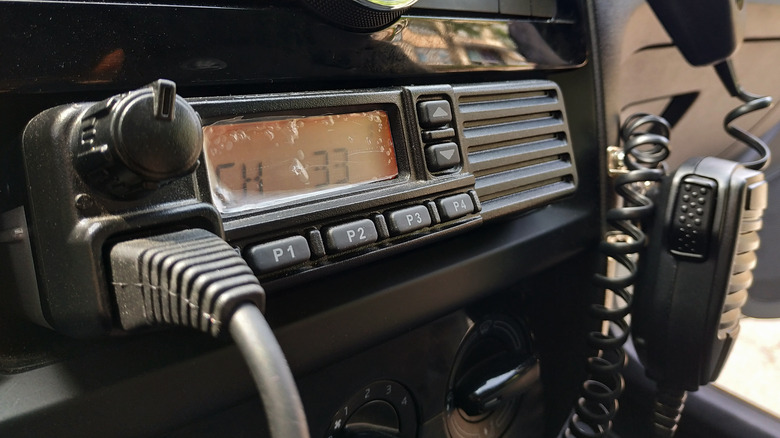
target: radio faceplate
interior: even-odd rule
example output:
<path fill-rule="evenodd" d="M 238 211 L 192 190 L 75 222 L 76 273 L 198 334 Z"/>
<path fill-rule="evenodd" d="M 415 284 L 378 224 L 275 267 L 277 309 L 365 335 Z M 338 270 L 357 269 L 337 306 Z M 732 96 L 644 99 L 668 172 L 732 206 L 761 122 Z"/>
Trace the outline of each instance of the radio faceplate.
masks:
<path fill-rule="evenodd" d="M 247 260 L 270 294 L 314 279 L 324 274 L 356 266 L 478 225 L 487 220 L 537 208 L 575 192 L 577 179 L 563 101 L 556 83 L 532 80 L 474 84 L 413 86 L 330 92 L 291 93 L 175 99 L 195 110 L 207 132 L 193 131 L 206 137 L 196 173 L 147 185 L 133 197 L 105 191 L 96 181 L 126 181 L 109 165 L 77 167 L 81 161 L 99 159 L 111 164 L 115 158 L 93 132 L 108 130 L 105 120 L 123 121 L 115 102 L 132 98 L 133 93 L 115 96 L 104 101 L 59 106 L 37 115 L 26 127 L 21 144 L 23 176 L 9 181 L 13 191 L 26 194 L 15 217 L 26 217 L 28 231 L 19 237 L 32 254 L 32 264 L 15 272 L 20 279 L 36 275 L 37 289 L 31 286 L 23 299 L 32 319 L 75 337 L 99 336 L 113 331 L 115 308 L 106 256 L 116 242 L 189 228 L 203 228 L 222 236 Z M 268 137 L 268 131 L 289 137 L 282 153 L 276 156 L 263 149 L 278 147 L 274 142 L 252 140 L 257 135 Z M 141 146 L 165 154 L 168 142 L 164 136 Z M 364 149 L 375 155 L 367 166 L 357 162 Z M 243 149 L 236 155 L 205 155 L 223 149 Z M 175 96 L 159 86 L 162 103 Z M 143 139 L 145 124 L 133 127 Z M 88 172 L 104 172 L 95 181 Z M 348 144 L 359 133 L 366 138 Z M 273 197 L 263 197 L 274 186 Z M 294 178 L 283 182 L 267 178 Z"/>
<path fill-rule="evenodd" d="M 457 119 L 451 86 L 404 87 L 343 92 L 307 93 L 192 99 L 191 103 L 203 120 L 205 142 L 203 160 L 206 164 L 198 169 L 197 178 L 202 199 L 219 207 L 227 240 L 241 251 L 260 278 L 267 281 L 320 270 L 346 260 L 370 260 L 374 255 L 412 244 L 420 238 L 427 240 L 480 223 L 480 204 L 456 133 Z M 309 277 L 297 275 L 295 281 Z"/>

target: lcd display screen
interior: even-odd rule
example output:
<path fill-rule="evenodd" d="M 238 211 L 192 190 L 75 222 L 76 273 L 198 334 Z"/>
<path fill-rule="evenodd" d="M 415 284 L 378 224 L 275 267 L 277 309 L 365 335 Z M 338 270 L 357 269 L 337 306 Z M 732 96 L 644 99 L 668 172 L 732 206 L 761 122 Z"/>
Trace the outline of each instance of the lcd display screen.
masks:
<path fill-rule="evenodd" d="M 394 178 L 399 174 L 388 115 L 385 111 L 375 110 L 366 112 L 277 119 L 235 119 L 220 121 L 204 127 L 204 154 L 211 187 L 212 199 L 219 210 L 224 213 L 239 212 L 348 187 Z"/>

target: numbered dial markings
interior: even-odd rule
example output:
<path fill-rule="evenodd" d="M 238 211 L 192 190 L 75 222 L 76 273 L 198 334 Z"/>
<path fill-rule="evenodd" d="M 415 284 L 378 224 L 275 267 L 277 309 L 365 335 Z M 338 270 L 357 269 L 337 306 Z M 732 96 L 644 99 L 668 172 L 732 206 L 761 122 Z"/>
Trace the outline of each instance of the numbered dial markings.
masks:
<path fill-rule="evenodd" d="M 327 438 L 340 438 L 348 436 L 350 430 L 354 432 L 374 429 L 389 432 L 401 438 L 411 438 L 416 436 L 417 424 L 417 414 L 411 395 L 406 388 L 397 382 L 389 381 L 377 381 L 367 386 L 352 396 L 334 415 L 325 436 Z"/>

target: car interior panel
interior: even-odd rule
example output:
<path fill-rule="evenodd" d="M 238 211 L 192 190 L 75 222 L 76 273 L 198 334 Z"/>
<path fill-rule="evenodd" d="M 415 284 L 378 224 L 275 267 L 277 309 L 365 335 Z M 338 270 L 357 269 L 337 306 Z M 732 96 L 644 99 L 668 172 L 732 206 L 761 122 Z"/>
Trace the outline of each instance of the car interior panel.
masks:
<path fill-rule="evenodd" d="M 713 438 L 780 437 L 780 418 L 712 383 L 726 364 L 744 317 L 780 318 L 780 229 L 777 155 L 780 144 L 780 0 L 155 0 L 0 0 L 0 437 L 530 438 L 535 437 Z"/>

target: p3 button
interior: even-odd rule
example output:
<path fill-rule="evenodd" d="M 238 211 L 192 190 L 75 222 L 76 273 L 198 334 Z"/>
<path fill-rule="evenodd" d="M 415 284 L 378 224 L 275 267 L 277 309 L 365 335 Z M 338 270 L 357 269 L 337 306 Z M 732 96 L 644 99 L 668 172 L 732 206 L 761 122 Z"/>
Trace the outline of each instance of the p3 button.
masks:
<path fill-rule="evenodd" d="M 392 233 L 396 235 L 408 233 L 430 226 L 432 221 L 428 209 L 424 206 L 415 206 L 390 212 L 386 214 L 388 225 Z"/>

